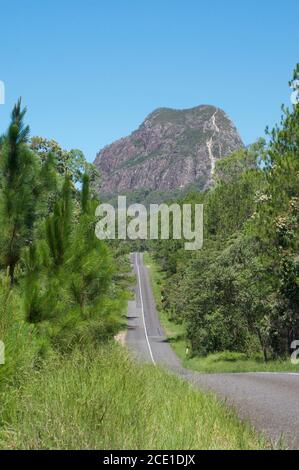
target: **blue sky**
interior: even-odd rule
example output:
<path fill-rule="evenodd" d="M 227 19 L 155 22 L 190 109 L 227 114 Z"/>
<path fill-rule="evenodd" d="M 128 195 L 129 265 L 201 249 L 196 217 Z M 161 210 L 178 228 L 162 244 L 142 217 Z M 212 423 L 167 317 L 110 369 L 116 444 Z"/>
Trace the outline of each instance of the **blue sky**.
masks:
<path fill-rule="evenodd" d="M 116 139 L 126 135 L 136 128 L 151 111 L 158 107 L 188 108 L 202 104 L 212 104 L 223 108 L 235 122 L 246 145 L 262 135 L 267 124 L 273 126 L 281 118 L 280 104 L 290 104 L 290 91 L 288 84 L 294 66 L 299 60 L 299 0 L 270 1 L 266 0 L 216 0 L 212 1 L 190 0 L 45 0 L 17 0 L 13 2 L 0 0 L 0 78 L 6 85 L 6 104 L 0 107 L 0 132 L 7 127 L 11 107 L 20 95 L 28 108 L 27 120 L 31 127 L 32 134 L 56 139 L 64 148 L 80 148 L 91 162 L 100 148 Z"/>

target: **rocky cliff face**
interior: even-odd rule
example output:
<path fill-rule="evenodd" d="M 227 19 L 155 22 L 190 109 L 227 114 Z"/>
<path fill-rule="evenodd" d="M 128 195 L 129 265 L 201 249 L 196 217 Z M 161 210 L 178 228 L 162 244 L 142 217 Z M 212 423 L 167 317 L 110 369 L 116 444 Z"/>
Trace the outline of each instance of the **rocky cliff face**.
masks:
<path fill-rule="evenodd" d="M 115 142 L 101 150 L 96 157 L 95 164 L 101 173 L 102 179 L 100 191 L 102 195 L 109 195 L 122 194 L 141 189 L 148 189 L 154 191 L 169 191 L 179 188 L 183 188 L 192 183 L 196 183 L 199 189 L 206 188 L 210 184 L 217 160 L 228 155 L 233 151 L 243 146 L 241 139 L 233 123 L 222 110 L 212 106 L 201 106 L 184 110 L 177 110 L 165 108 L 158 109 L 149 115 L 137 130 L 130 135 Z"/>

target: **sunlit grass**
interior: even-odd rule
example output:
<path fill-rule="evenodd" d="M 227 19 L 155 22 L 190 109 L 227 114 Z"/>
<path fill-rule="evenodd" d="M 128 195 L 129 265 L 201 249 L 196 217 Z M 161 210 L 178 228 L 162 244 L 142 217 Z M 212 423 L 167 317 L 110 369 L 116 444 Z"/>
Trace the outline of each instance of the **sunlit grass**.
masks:
<path fill-rule="evenodd" d="M 12 395 L 7 396 L 1 421 L 5 423 L 0 429 L 0 447 L 8 449 L 189 449 L 255 449 L 264 447 L 264 441 L 257 436 L 249 425 L 240 422 L 234 414 L 212 396 L 199 392 L 186 382 L 179 378 L 151 365 L 135 364 L 125 349 L 115 343 L 96 350 L 76 351 L 68 358 L 57 358 L 41 371 L 34 373 L 30 381 Z"/>

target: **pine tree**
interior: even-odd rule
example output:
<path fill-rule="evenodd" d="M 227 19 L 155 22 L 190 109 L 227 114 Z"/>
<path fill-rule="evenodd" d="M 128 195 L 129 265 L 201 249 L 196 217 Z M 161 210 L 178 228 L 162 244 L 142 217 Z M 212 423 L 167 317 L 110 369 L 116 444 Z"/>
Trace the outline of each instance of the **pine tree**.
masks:
<path fill-rule="evenodd" d="M 32 231 L 35 218 L 35 211 L 37 200 L 35 192 L 36 187 L 35 182 L 38 172 L 38 162 L 35 156 L 26 144 L 29 134 L 29 127 L 24 125 L 24 117 L 26 113 L 26 108 L 21 109 L 21 99 L 19 99 L 12 112 L 11 119 L 11 123 L 6 134 L 2 140 L 0 166 L 0 215 L 1 219 L 0 234 L 0 257 L 2 268 L 9 268 L 9 274 L 12 285 L 14 283 L 16 266 L 20 258 L 20 254 L 23 246 L 29 243 L 32 237 Z"/>
<path fill-rule="evenodd" d="M 53 214 L 49 216 L 46 222 L 47 236 L 48 245 L 49 245 L 52 257 L 56 266 L 62 265 L 65 259 L 65 254 L 70 242 L 70 237 L 72 229 L 72 189 L 70 177 L 66 177 L 62 191 L 61 198 L 56 203 Z"/>

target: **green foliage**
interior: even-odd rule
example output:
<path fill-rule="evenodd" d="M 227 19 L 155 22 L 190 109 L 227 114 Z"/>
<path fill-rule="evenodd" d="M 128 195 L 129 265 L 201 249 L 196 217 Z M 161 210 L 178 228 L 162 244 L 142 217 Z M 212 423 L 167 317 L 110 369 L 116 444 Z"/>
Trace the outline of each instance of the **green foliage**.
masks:
<path fill-rule="evenodd" d="M 37 138 L 28 143 L 29 127 L 24 124 L 26 109 L 22 110 L 20 99 L 13 110 L 9 129 L 1 140 L 0 153 L 0 212 L 1 216 L 0 241 L 0 340 L 5 342 L 6 354 L 5 365 L 0 365 L 0 388 L 1 400 L 7 388 L 20 384 L 41 365 L 45 358 L 55 355 L 59 351 L 68 352 L 77 345 L 102 342 L 112 337 L 119 326 L 126 298 L 124 284 L 120 284 L 115 276 L 116 266 L 113 251 L 95 237 L 95 210 L 97 202 L 90 194 L 90 176 L 82 173 L 85 168 L 89 169 L 80 151 L 65 152 L 53 141 Z M 125 269 L 119 264 L 119 276 Z M 78 184 L 82 180 L 81 192 Z"/>
<path fill-rule="evenodd" d="M 229 156 L 225 158 L 216 161 L 215 176 L 215 180 L 219 181 L 229 182 L 235 179 L 242 174 L 251 169 L 257 169 L 260 162 L 264 157 L 263 151 L 264 151 L 266 143 L 262 138 L 259 141 L 245 149 L 242 149 L 234 152 Z"/>
<path fill-rule="evenodd" d="M 1 404 L 3 401 L 6 387 L 18 386 L 30 374 L 37 363 L 38 358 L 46 351 L 47 345 L 44 339 L 38 338 L 32 326 L 26 323 L 25 319 L 21 293 L 17 288 L 11 289 L 10 280 L 8 275 L 1 274 L 0 279 L 0 338 L 3 342 L 5 346 L 5 363 L 0 365 L 0 392 Z"/>
<path fill-rule="evenodd" d="M 72 198 L 70 181 L 69 177 L 66 177 L 63 187 L 61 196 L 56 203 L 53 213 L 46 219 L 46 238 L 54 264 L 58 266 L 62 265 L 64 261 L 66 251 L 70 242 L 71 229 L 73 212 L 72 207 L 73 203 Z"/>
<path fill-rule="evenodd" d="M 152 248 L 156 259 L 165 271 L 167 276 L 163 291 L 163 306 L 170 318 L 186 325 L 187 337 L 192 347 L 192 353 L 203 355 L 222 351 L 241 352 L 249 355 L 262 354 L 266 362 L 271 358 L 284 358 L 289 355 L 292 341 L 299 337 L 299 134 L 299 107 L 297 103 L 291 111 L 285 109 L 281 124 L 269 133 L 270 140 L 268 144 L 261 140 L 249 148 L 237 152 L 217 163 L 215 185 L 203 195 L 205 228 L 204 249 L 200 253 L 187 254 L 182 251 L 182 246 L 169 241 Z M 294 80 L 299 78 L 299 65 L 294 74 Z M 198 202 L 192 194 L 193 202 Z"/>
<path fill-rule="evenodd" d="M 30 143 L 30 147 L 43 163 L 47 159 L 49 155 L 52 155 L 54 159 L 55 167 L 57 174 L 63 178 L 66 176 L 70 177 L 74 184 L 81 182 L 84 174 L 88 174 L 94 184 L 98 184 L 99 176 L 95 166 L 87 162 L 82 151 L 78 149 L 71 149 L 70 151 L 64 150 L 61 147 L 54 139 L 50 140 L 36 136 L 31 138 Z"/>
<path fill-rule="evenodd" d="M 199 392 L 180 379 L 152 366 L 136 364 L 123 348 L 111 344 L 102 349 L 91 348 L 84 352 L 77 350 L 67 359 L 58 358 L 47 365 L 42 372 L 34 376 L 21 391 L 5 400 L 5 411 L 1 410 L 1 418 L 6 424 L 0 433 L 0 448 L 43 449 L 155 449 L 259 449 L 264 448 L 265 443 L 257 437 L 249 426 L 238 421 L 233 412 L 229 411 L 213 397 Z"/>
<path fill-rule="evenodd" d="M 12 112 L 11 119 L 11 123 L 3 141 L 1 148 L 0 171 L 0 213 L 1 217 L 0 238 L 0 262 L 3 269 L 9 268 L 9 273 L 12 285 L 14 280 L 16 266 L 19 260 L 22 248 L 32 236 L 32 231 L 35 218 L 35 214 L 37 201 L 35 192 L 36 188 L 36 179 L 39 172 L 38 163 L 34 155 L 28 148 L 26 144 L 28 138 L 29 130 L 28 126 L 25 126 L 23 120 L 27 109 L 21 109 L 21 100 L 19 100 Z"/>
<path fill-rule="evenodd" d="M 94 215 L 97 202 L 89 199 L 89 178 L 84 176 L 80 209 L 75 205 L 72 199 L 72 189 L 69 178 L 66 178 L 60 197 L 57 201 L 53 213 L 45 221 L 44 235 L 27 251 L 24 257 L 25 271 L 26 275 L 24 280 L 27 318 L 32 323 L 40 324 L 40 328 L 46 328 L 53 342 L 64 350 L 70 349 L 78 341 L 82 342 L 85 337 L 89 339 L 101 340 L 110 336 L 117 330 L 120 321 L 119 314 L 113 313 L 121 311 L 125 297 L 113 283 L 113 259 L 105 244 L 95 237 L 95 219 Z"/>
<path fill-rule="evenodd" d="M 202 373 L 233 373 L 262 371 L 267 372 L 299 372 L 299 365 L 292 364 L 289 358 L 285 360 L 279 359 L 264 361 L 264 355 L 260 352 L 253 352 L 259 349 L 257 344 L 245 353 L 229 351 L 223 351 L 216 353 L 212 353 L 205 356 L 194 355 L 190 347 L 190 342 L 187 337 L 184 321 L 184 317 L 182 314 L 182 321 L 178 324 L 178 318 L 172 319 L 170 311 L 163 309 L 165 297 L 162 293 L 164 292 L 165 273 L 161 269 L 150 254 L 147 251 L 144 255 L 144 260 L 150 271 L 150 277 L 157 308 L 159 313 L 160 320 L 169 342 L 180 359 L 184 368 L 198 371 Z"/>

